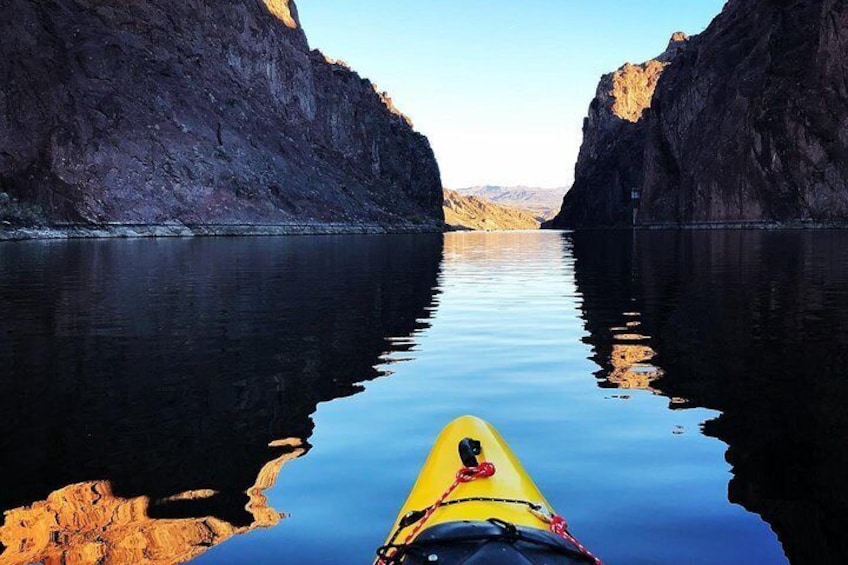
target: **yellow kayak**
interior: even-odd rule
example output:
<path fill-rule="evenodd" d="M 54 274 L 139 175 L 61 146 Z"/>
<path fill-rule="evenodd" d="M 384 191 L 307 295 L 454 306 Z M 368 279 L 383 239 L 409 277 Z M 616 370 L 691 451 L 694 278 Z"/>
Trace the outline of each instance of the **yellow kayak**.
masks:
<path fill-rule="evenodd" d="M 400 511 L 386 542 L 378 551 L 377 565 L 430 563 L 499 564 L 544 564 L 601 563 L 571 535 L 564 520 L 554 512 L 510 448 L 491 424 L 472 416 L 462 416 L 446 426 L 437 439 L 409 496 Z"/>

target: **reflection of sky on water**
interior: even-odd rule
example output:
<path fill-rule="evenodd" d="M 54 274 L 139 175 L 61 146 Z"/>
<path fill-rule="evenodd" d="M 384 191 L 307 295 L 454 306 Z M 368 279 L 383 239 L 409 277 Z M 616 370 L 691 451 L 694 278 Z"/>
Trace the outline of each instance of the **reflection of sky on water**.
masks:
<path fill-rule="evenodd" d="M 798 562 L 838 562 L 848 551 L 836 524 L 846 508 L 844 378 L 848 340 L 848 234 L 774 232 L 451 234 L 441 238 L 361 237 L 141 242 L 72 242 L 60 245 L 0 246 L 0 335 L 12 336 L 0 342 L 0 410 L 18 426 L 0 432 L 3 476 L 12 487 L 0 491 L 6 509 L 38 501 L 74 482 L 94 485 L 87 491 L 115 496 L 160 527 L 179 519 L 198 526 L 210 515 L 245 533 L 253 522 L 271 525 L 274 510 L 292 514 L 278 525 L 233 537 L 197 559 L 199 563 L 367 562 L 384 537 L 440 427 L 461 413 L 473 413 L 495 422 L 552 503 L 571 520 L 575 533 L 609 562 L 698 563 L 775 563 L 786 561 L 765 517 Z M 307 437 L 312 448 L 305 456 L 265 473 L 282 452 L 268 444 L 289 436 Z"/>
<path fill-rule="evenodd" d="M 629 401 L 616 401 L 590 377 L 599 367 L 587 359 L 592 355 L 580 311 L 583 300 L 574 283 L 574 260 L 558 233 L 448 234 L 439 290 L 431 327 L 414 336 L 414 353 L 388 354 L 388 359 L 413 357 L 413 361 L 391 365 L 392 377 L 367 383 L 365 394 L 320 405 L 314 417 L 316 425 L 311 453 L 288 467 L 270 496 L 274 504 L 293 515 L 283 526 L 231 541 L 205 556 L 202 563 L 222 563 L 245 558 L 296 562 L 306 558 L 323 563 L 365 562 L 385 535 L 441 426 L 458 415 L 472 413 L 492 421 L 510 443 L 549 500 L 568 517 L 576 534 L 609 562 L 665 562 L 713 563 L 720 554 L 724 563 L 781 562 L 782 552 L 773 534 L 760 518 L 727 501 L 728 466 L 724 459 L 725 444 L 697 433 L 701 424 L 717 413 L 701 409 L 670 411 L 668 399 L 637 389 L 628 391 Z M 651 355 L 647 348 L 626 356 L 629 374 L 650 383 L 654 375 L 646 372 Z M 342 521 L 343 526 L 327 531 L 327 521 Z"/>

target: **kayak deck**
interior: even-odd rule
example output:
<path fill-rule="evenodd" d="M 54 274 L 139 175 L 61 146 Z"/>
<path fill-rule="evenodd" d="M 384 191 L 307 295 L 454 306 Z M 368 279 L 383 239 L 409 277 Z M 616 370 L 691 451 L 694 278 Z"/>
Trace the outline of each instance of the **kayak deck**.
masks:
<path fill-rule="evenodd" d="M 378 552 L 377 565 L 398 563 L 411 564 L 430 562 L 476 564 L 545 563 L 549 564 L 586 563 L 601 563 L 569 533 L 564 519 L 556 515 L 514 453 L 492 425 L 474 416 L 462 416 L 446 426 L 436 440 L 412 490 L 402 507 L 386 542 Z"/>
<path fill-rule="evenodd" d="M 395 522 L 396 527 L 403 517 L 410 512 L 427 508 L 435 502 L 455 479 L 457 471 L 463 466 L 457 451 L 458 443 L 467 438 L 472 438 L 480 442 L 482 451 L 479 458 L 493 464 L 497 470 L 492 477 L 461 484 L 452 494 L 451 498 L 498 498 L 525 501 L 550 506 L 507 444 L 493 426 L 477 417 L 464 416 L 455 420 L 443 429 L 429 455 L 409 496 L 401 509 Z M 443 506 L 436 510 L 427 523 L 428 527 L 450 522 L 463 520 L 480 521 L 496 518 L 515 525 L 547 530 L 548 525 L 532 514 L 525 505 L 480 501 Z M 397 537 L 401 539 L 412 530 L 412 526 L 402 529 Z"/>
<path fill-rule="evenodd" d="M 593 562 L 563 539 L 543 530 L 519 527 L 509 531 L 510 525 L 493 521 L 479 522 L 463 521 L 443 524 L 425 529 L 410 546 L 404 549 L 403 557 L 399 562 L 405 565 L 422 565 L 430 563 L 473 565 L 586 565 Z"/>

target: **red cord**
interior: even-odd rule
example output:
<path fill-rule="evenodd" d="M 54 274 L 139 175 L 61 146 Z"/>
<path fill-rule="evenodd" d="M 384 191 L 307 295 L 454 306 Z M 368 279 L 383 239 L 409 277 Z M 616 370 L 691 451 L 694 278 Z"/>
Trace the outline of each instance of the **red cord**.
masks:
<path fill-rule="evenodd" d="M 405 538 L 404 545 L 413 540 L 433 514 L 444 502 L 447 498 L 460 484 L 470 482 L 479 478 L 488 478 L 495 474 L 495 468 L 493 464 L 489 462 L 482 462 L 476 467 L 463 467 L 457 472 L 455 481 L 446 489 L 433 505 L 429 507 L 422 519 L 418 521 L 415 527 L 409 535 Z"/>
<path fill-rule="evenodd" d="M 557 515 L 553 515 L 550 524 L 550 531 L 555 534 L 573 544 L 582 553 L 591 559 L 592 559 L 595 565 L 603 565 L 602 561 L 594 555 L 568 531 L 568 525 L 565 519 L 561 516 Z"/>
<path fill-rule="evenodd" d="M 489 462 L 481 462 L 477 467 L 462 467 L 457 473 L 454 481 L 442 494 L 433 505 L 428 508 L 425 514 L 416 524 L 412 531 L 406 538 L 403 545 L 409 544 L 417 535 L 421 530 L 425 524 L 440 506 L 444 503 L 447 498 L 460 484 L 470 482 L 480 478 L 487 478 L 493 476 L 496 471 L 495 466 Z M 386 561 L 380 559 L 379 564 L 386 565 Z"/>
<path fill-rule="evenodd" d="M 428 509 L 405 539 L 403 545 L 408 545 L 418 534 L 437 509 L 443 505 L 446 500 L 460 484 L 470 482 L 480 478 L 487 478 L 493 476 L 496 471 L 495 466 L 489 462 L 482 462 L 476 467 L 463 467 L 457 473 L 454 481 Z M 550 518 L 550 531 L 574 545 L 581 553 L 593 560 L 595 565 L 603 565 L 602 561 L 594 555 L 568 531 L 568 525 L 565 519 L 561 516 L 553 514 Z M 387 565 L 391 562 L 380 558 L 378 565 Z M 386 556 L 389 560 L 396 551 Z"/>

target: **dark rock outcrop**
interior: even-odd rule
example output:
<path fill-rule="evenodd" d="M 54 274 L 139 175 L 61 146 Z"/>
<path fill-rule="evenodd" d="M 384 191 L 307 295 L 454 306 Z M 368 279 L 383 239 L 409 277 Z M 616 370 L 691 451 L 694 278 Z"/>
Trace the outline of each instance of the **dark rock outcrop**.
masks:
<path fill-rule="evenodd" d="M 575 169 L 575 181 L 570 191 L 566 193 L 561 211 L 547 226 L 552 227 L 577 227 L 596 224 L 609 225 L 629 224 L 631 220 L 631 191 L 641 183 L 645 133 L 643 115 L 650 106 L 659 79 L 669 64 L 686 46 L 688 38 L 680 32 L 673 34 L 665 52 L 656 58 L 637 65 L 628 63 L 617 70 L 602 77 L 583 127 L 584 138 Z"/>
<path fill-rule="evenodd" d="M 0 191 L 43 209 L 51 220 L 81 222 L 221 224 L 226 223 L 371 223 L 385 225 L 442 224 L 440 173 L 427 139 L 416 132 L 385 95 L 346 66 L 309 49 L 292 0 L 216 3 L 200 0 L 175 3 L 153 0 L 128 3 L 109 0 L 3 0 L 0 42 Z"/>
<path fill-rule="evenodd" d="M 619 223 L 621 218 L 603 214 L 596 201 L 613 208 L 615 198 L 622 198 L 611 169 L 627 172 L 633 185 L 643 189 L 638 224 L 668 224 L 842 222 L 848 221 L 848 4 L 843 0 L 801 0 L 791 3 L 762 0 L 731 0 L 706 30 L 688 43 L 687 49 L 664 71 L 635 139 L 623 136 L 614 143 L 609 161 L 598 160 L 577 177 L 582 189 L 554 223 L 557 227 Z"/>

